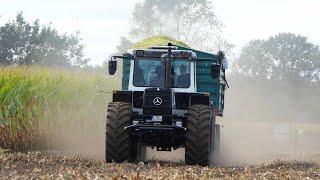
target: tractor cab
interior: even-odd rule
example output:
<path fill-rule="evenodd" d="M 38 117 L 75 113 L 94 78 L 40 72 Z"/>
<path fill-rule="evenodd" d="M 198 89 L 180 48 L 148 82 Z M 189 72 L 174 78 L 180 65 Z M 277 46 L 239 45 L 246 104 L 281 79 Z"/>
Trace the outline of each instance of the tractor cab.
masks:
<path fill-rule="evenodd" d="M 185 50 L 171 50 L 169 46 L 168 49 L 158 49 L 138 50 L 134 50 L 133 53 L 138 55 L 133 62 L 131 60 L 131 66 L 129 79 L 128 90 L 135 91 L 143 91 L 147 88 L 157 87 L 160 88 L 168 88 L 172 89 L 176 92 L 196 92 L 195 75 L 195 65 L 194 60 L 196 59 L 196 55 L 194 52 Z"/>
<path fill-rule="evenodd" d="M 137 91 L 143 91 L 147 88 L 154 87 L 165 88 L 169 88 L 173 89 L 177 92 L 196 92 L 195 76 L 195 63 L 196 55 L 193 51 L 189 50 L 177 50 L 177 46 L 162 46 L 160 47 L 152 47 L 151 49 L 139 50 L 133 50 L 129 53 L 123 56 L 124 59 L 131 59 L 130 66 L 129 79 L 128 86 L 128 90 Z M 109 61 L 109 64 L 113 64 L 115 61 Z M 113 56 L 116 58 L 120 56 Z"/>

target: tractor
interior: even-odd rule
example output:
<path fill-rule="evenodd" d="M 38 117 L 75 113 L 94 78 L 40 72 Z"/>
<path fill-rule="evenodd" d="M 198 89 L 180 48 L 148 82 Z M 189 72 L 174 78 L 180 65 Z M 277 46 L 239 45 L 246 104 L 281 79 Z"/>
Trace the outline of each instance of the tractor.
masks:
<path fill-rule="evenodd" d="M 112 94 L 112 100 L 107 107 L 106 126 L 105 157 L 107 162 L 124 162 L 122 161 L 134 162 L 143 161 L 146 157 L 146 147 L 154 148 L 158 151 L 171 151 L 180 148 L 185 148 L 185 163 L 189 165 L 195 165 L 208 166 L 213 164 L 218 158 L 220 151 L 220 126 L 216 121 L 217 116 L 223 117 L 224 103 L 224 94 L 225 90 L 228 85 L 225 76 L 225 71 L 227 68 L 227 61 L 224 52 L 220 51 L 216 54 L 212 54 L 168 43 L 166 46 L 157 46 L 146 49 L 137 49 L 131 50 L 120 56 L 112 56 L 108 63 L 108 70 L 110 75 L 114 75 L 117 68 L 117 60 L 122 59 L 122 90 L 114 90 Z"/>

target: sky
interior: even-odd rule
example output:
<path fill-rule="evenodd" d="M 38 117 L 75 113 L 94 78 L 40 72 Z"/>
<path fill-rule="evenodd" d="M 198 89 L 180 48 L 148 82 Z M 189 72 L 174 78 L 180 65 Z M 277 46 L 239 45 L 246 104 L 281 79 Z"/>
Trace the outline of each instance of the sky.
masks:
<path fill-rule="evenodd" d="M 29 22 L 39 18 L 41 24 L 51 25 L 57 29 L 60 33 L 73 33 L 80 31 L 83 42 L 86 46 L 85 51 L 86 56 L 93 60 L 89 64 L 96 65 L 100 65 L 110 54 L 114 52 L 121 36 L 125 36 L 129 33 L 131 14 L 134 4 L 143 0 L 92 0 L 88 1 L 72 0 L 0 0 L 0 26 L 9 20 L 13 20 L 18 12 L 23 11 L 24 16 Z M 221 0 L 210 0 L 213 6 L 213 10 L 225 26 L 224 31 L 225 38 L 235 45 L 235 51 L 239 51 L 248 41 L 255 39 L 266 39 L 281 32 L 289 32 L 303 35 L 308 37 L 310 41 L 316 44 L 320 44 L 320 0 Z"/>

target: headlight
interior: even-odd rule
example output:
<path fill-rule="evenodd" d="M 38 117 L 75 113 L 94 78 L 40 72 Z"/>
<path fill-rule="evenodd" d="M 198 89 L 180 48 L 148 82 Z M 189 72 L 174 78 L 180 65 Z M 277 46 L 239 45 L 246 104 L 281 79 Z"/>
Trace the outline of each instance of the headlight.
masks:
<path fill-rule="evenodd" d="M 176 126 L 182 127 L 182 122 L 180 121 L 176 121 Z"/>

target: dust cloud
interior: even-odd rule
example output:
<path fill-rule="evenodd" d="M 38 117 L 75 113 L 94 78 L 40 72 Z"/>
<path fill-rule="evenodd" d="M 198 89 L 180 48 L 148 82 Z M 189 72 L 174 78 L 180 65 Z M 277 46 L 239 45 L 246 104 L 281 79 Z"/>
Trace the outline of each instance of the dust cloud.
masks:
<path fill-rule="evenodd" d="M 274 160 L 281 159 L 303 160 L 313 155 L 319 154 L 320 146 L 320 128 L 318 104 L 320 97 L 319 87 L 313 86 L 299 82 L 291 82 L 283 81 L 279 82 L 231 80 L 230 83 L 231 88 L 226 91 L 225 96 L 225 106 L 224 117 L 218 117 L 217 122 L 222 125 L 221 132 L 221 156 L 218 161 L 218 165 L 222 165 L 231 166 L 238 165 L 259 164 Z M 172 161 L 184 161 L 184 149 L 183 148 L 170 152 L 159 152 L 149 149 L 147 155 L 149 159 L 156 159 Z"/>
<path fill-rule="evenodd" d="M 222 165 L 236 165 L 260 163 L 280 158 L 289 155 L 294 158 L 302 154 L 312 154 L 319 153 L 320 145 L 320 129 L 318 103 L 320 99 L 320 93 L 319 88 L 302 84 L 289 82 L 237 81 L 233 79 L 230 83 L 231 88 L 226 91 L 225 96 L 225 106 L 224 117 L 220 117 L 216 120 L 222 125 L 221 132 L 221 156 L 219 162 Z M 99 160 L 104 160 L 105 117 L 107 101 L 99 101 L 91 103 L 80 109 L 68 109 L 58 116 L 60 123 L 55 126 L 54 133 L 57 140 L 56 148 L 66 153 L 80 154 L 86 157 L 93 158 Z M 184 150 L 183 148 L 170 152 L 158 152 L 148 147 L 147 154 L 147 160 L 160 160 L 182 162 L 184 161 Z"/>
<path fill-rule="evenodd" d="M 94 100 L 93 102 L 87 102 L 83 103 L 82 107 L 75 108 L 71 107 L 68 107 L 55 114 L 52 118 L 52 129 L 50 130 L 52 142 L 48 142 L 53 147 L 49 148 L 54 152 L 66 154 L 71 155 L 78 155 L 82 157 L 91 159 L 100 160 L 104 160 L 105 123 L 106 109 L 107 105 L 107 101 L 105 97 L 110 95 L 100 93 Z"/>
<path fill-rule="evenodd" d="M 318 103 L 320 99 L 319 87 L 312 86 L 301 82 L 291 82 L 283 81 L 279 82 L 257 81 L 238 81 L 234 80 L 230 82 L 231 88 L 226 91 L 226 100 L 224 118 L 219 118 L 219 122 L 223 125 L 221 132 L 221 145 L 222 150 L 221 164 L 244 164 L 259 163 L 284 157 L 290 156 L 294 159 L 299 158 L 301 154 L 314 154 L 319 153 L 320 145 L 320 129 Z"/>

